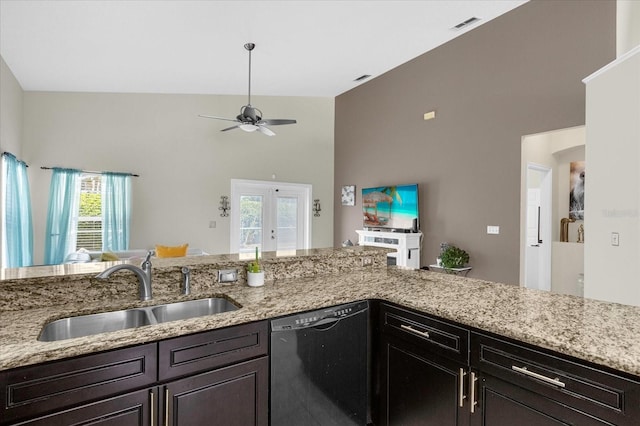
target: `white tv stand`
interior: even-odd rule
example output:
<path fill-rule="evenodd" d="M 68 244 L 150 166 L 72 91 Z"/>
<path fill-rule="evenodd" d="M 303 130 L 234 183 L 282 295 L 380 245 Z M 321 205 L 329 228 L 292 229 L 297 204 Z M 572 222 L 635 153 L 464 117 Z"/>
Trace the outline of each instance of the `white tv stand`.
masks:
<path fill-rule="evenodd" d="M 377 231 L 355 230 L 359 236 L 359 245 L 364 246 L 373 246 L 391 248 L 397 251 L 393 253 L 388 253 L 387 257 L 391 260 L 390 264 L 416 269 L 420 269 L 421 244 L 422 236 L 422 232 L 412 233 L 390 232 Z"/>

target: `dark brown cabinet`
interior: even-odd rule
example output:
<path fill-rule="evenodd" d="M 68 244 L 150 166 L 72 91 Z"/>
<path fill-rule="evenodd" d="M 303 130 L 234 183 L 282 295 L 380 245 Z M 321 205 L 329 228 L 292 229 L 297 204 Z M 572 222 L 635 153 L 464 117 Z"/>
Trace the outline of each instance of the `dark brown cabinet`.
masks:
<path fill-rule="evenodd" d="M 268 426 L 268 376 L 269 364 L 267 356 L 257 359 L 233 365 L 172 382 L 163 386 L 164 402 L 164 426 L 194 425 L 255 426 Z"/>
<path fill-rule="evenodd" d="M 640 381 L 583 362 L 506 339 L 473 332 L 471 336 L 471 366 L 479 372 L 478 381 L 474 384 L 479 406 L 478 414 L 472 417 L 472 426 L 504 426 L 516 424 L 525 426 L 552 425 L 636 425 L 640 425 Z"/>
<path fill-rule="evenodd" d="M 18 424 L 46 426 L 86 424 L 124 426 L 155 426 L 268 425 L 268 323 L 263 321 L 199 333 L 142 345 L 0 372 L 0 396 L 2 403 L 0 422 L 1 426 Z"/>
<path fill-rule="evenodd" d="M 18 423 L 16 425 L 41 426 L 91 425 L 108 426 L 144 426 L 156 424 L 155 416 L 157 407 L 157 398 L 158 390 L 154 388 L 130 393 L 62 411 L 49 415 Z"/>
<path fill-rule="evenodd" d="M 152 343 L 134 347 L 116 350 L 9 370 L 0 372 L 0 396 L 2 403 L 0 414 L 0 425 L 10 424 L 15 421 L 55 412 L 89 402 L 98 401 L 108 397 L 153 385 L 157 380 L 157 345 Z"/>
<path fill-rule="evenodd" d="M 266 426 L 268 422 L 268 375 L 269 369 L 268 346 L 269 338 L 267 321 L 263 321 L 180 337 L 159 342 L 159 375 L 161 381 L 176 379 L 162 385 L 162 403 L 159 417 L 163 426 L 223 426 Z"/>
<path fill-rule="evenodd" d="M 468 360 L 468 331 L 454 325 L 388 304 L 382 304 L 380 315 L 381 336 L 380 341 L 379 396 L 378 425 L 424 425 L 455 426 L 468 424 L 469 410 L 469 400 L 467 392 Z"/>

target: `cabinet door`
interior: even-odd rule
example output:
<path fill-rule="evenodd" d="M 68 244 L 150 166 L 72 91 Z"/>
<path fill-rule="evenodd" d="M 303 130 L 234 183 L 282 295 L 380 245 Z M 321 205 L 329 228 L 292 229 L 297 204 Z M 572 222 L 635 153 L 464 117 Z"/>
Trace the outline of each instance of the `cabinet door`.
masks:
<path fill-rule="evenodd" d="M 569 408 L 552 400 L 491 376 L 481 374 L 475 384 L 478 403 L 475 413 L 471 415 L 471 426 L 556 426 L 565 425 L 598 426 L 611 425 L 611 423 L 601 421 L 591 416 Z"/>
<path fill-rule="evenodd" d="M 383 344 L 382 363 L 380 420 L 382 425 L 419 425 L 450 426 L 465 425 L 468 421 L 468 408 L 465 384 L 466 369 L 462 364 L 438 358 L 428 352 L 420 352 L 420 350 L 392 337 L 385 337 L 381 340 Z"/>
<path fill-rule="evenodd" d="M 254 425 L 266 426 L 268 422 L 268 357 L 260 358 L 168 383 L 163 387 L 164 395 L 163 400 L 162 421 L 165 426 L 249 426 Z"/>
<path fill-rule="evenodd" d="M 40 426 L 91 425 L 110 426 L 147 426 L 156 424 L 157 397 L 157 389 L 153 388 L 130 393 L 98 402 L 84 405 L 42 417 L 19 423 L 17 425 Z"/>

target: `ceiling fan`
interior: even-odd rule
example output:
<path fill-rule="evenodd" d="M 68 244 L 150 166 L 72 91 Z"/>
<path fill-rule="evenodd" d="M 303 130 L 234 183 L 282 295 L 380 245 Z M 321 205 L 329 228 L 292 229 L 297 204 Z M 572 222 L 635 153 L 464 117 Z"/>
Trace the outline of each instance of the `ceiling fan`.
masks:
<path fill-rule="evenodd" d="M 248 101 L 247 105 L 241 107 L 240 113 L 235 119 L 206 115 L 199 115 L 199 117 L 236 122 L 239 124 L 220 130 L 226 131 L 238 128 L 247 132 L 252 132 L 257 131 L 269 136 L 276 134 L 266 126 L 293 124 L 297 123 L 295 119 L 262 119 L 262 111 L 256 108 L 251 105 L 251 52 L 255 47 L 255 43 L 247 43 L 243 46 L 249 53 L 249 73 L 248 96 Z"/>

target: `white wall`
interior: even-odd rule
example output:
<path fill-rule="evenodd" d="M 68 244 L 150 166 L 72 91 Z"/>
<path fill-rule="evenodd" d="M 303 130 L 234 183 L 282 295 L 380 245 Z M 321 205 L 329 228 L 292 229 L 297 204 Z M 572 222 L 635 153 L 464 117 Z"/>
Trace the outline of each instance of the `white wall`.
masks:
<path fill-rule="evenodd" d="M 170 245 L 186 243 L 211 253 L 229 253 L 229 217 L 220 217 L 218 208 L 221 195 L 230 195 L 230 178 L 272 180 L 305 183 L 313 185 L 313 198 L 320 198 L 325 214 L 312 219 L 312 247 L 332 247 L 333 206 L 334 100 L 329 98 L 253 97 L 253 104 L 263 110 L 266 118 L 296 118 L 299 124 L 271 128 L 278 134 L 273 137 L 237 130 L 221 133 L 220 129 L 233 125 L 229 122 L 199 118 L 198 114 L 234 117 L 247 99 L 243 96 L 65 93 L 24 92 L 24 139 L 23 158 L 33 166 L 29 169 L 34 207 L 35 262 L 43 258 L 47 198 L 51 172 L 39 169 L 41 165 L 139 173 L 140 178 L 133 178 L 133 206 L 131 248 L 148 248 L 158 244 Z M 209 221 L 216 221 L 216 228 L 209 228 Z"/>
<path fill-rule="evenodd" d="M 617 37 L 617 56 L 620 56 L 629 51 L 640 44 L 640 1 L 636 0 L 618 0 L 616 6 L 617 17 L 616 21 Z"/>
<path fill-rule="evenodd" d="M 639 243 L 640 239 L 640 224 L 639 217 L 640 187 L 638 167 L 640 163 L 640 56 L 640 45 L 627 54 L 586 79 L 586 119 L 587 135 L 586 162 L 588 170 L 588 191 L 585 198 L 585 220 L 587 228 L 585 242 L 585 297 L 636 305 L 640 305 L 640 287 L 637 268 L 640 257 Z M 619 246 L 611 246 L 611 232 L 619 232 Z"/>

